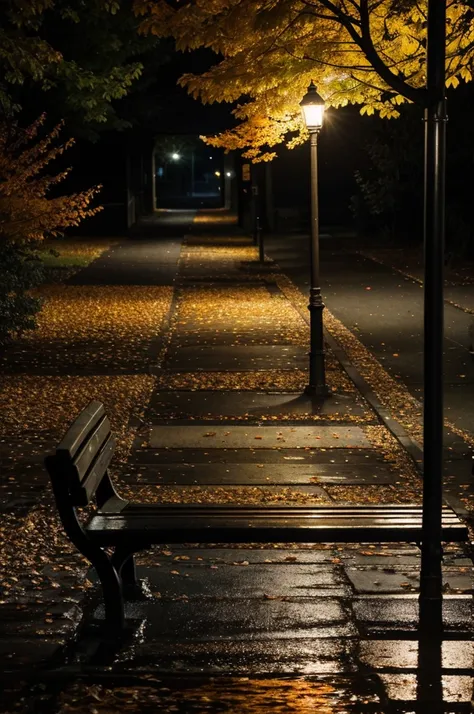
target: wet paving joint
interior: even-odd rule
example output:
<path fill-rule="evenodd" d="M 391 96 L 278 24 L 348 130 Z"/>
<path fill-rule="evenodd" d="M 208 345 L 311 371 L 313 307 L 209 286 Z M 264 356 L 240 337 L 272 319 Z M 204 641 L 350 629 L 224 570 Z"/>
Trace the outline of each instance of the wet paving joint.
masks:
<path fill-rule="evenodd" d="M 417 690 L 418 643 L 416 638 L 419 552 L 414 544 L 298 545 L 293 544 L 185 546 L 165 544 L 137 557 L 138 574 L 144 583 L 144 597 L 128 603 L 129 631 L 122 643 L 104 641 L 97 628 L 103 617 L 92 574 L 65 541 L 48 499 L 17 530 L 17 543 L 31 543 L 31 533 L 41 533 L 52 542 L 25 553 L 13 573 L 2 596 L 6 625 L 0 632 L 0 651 L 8 680 L 19 674 L 46 682 L 42 691 L 11 688 L 10 701 L 40 711 L 121 710 L 125 699 L 130 711 L 229 712 L 291 711 L 384 712 L 410 699 L 412 710 L 424 701 Z M 171 503 L 405 503 L 421 498 L 420 484 L 413 464 L 342 370 L 333 352 L 328 348 L 328 378 L 335 393 L 331 399 L 316 405 L 301 396 L 306 382 L 307 326 L 287 293 L 281 291 L 274 276 L 241 267 L 259 256 L 247 239 L 195 236 L 183 243 L 174 289 L 151 295 L 162 330 L 159 336 L 141 321 L 145 342 L 127 331 L 124 347 L 99 352 L 95 374 L 68 377 L 68 383 L 113 405 L 123 399 L 112 418 L 123 445 L 115 469 L 120 491 L 130 498 Z M 461 712 L 472 696 L 471 563 L 460 546 L 446 548 L 444 573 L 446 638 L 443 647 L 444 697 Z M 21 494 L 28 508 L 44 484 L 36 465 L 39 451 L 54 441 L 76 406 L 61 396 L 57 374 L 41 383 L 60 397 L 61 411 L 47 438 L 24 448 L 32 468 Z M 147 374 L 101 375 L 100 394 L 93 375 L 136 362 L 146 342 Z M 12 508 L 6 528 L 16 529 L 17 502 L 7 480 L 5 493 Z M 127 271 L 118 257 L 112 283 Z M 85 360 L 73 351 L 69 368 Z M 171 285 L 155 276 L 154 289 Z M 148 264 L 145 278 L 150 278 L 157 264 Z M 91 593 L 83 618 L 84 592 Z M 150 246 L 140 247 L 144 259 Z"/>

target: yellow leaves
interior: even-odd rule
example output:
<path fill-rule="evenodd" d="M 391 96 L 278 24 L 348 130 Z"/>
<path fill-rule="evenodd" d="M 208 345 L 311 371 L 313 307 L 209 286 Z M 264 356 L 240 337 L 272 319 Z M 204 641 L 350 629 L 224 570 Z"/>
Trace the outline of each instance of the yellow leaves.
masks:
<path fill-rule="evenodd" d="M 457 76 L 451 76 L 446 79 L 446 86 L 455 88 L 456 87 L 459 85 L 459 80 Z"/>
<path fill-rule="evenodd" d="M 345 3 L 343 20 L 339 3 L 312 3 L 323 12 L 310 15 L 299 0 L 269 3 L 264 0 L 243 0 L 236 2 L 225 0 L 179 4 L 174 11 L 164 1 L 148 4 L 137 0 L 136 11 L 143 16 L 142 31 L 174 36 L 179 49 L 211 48 L 223 58 L 202 75 L 187 74 L 180 81 L 192 95 L 204 102 L 236 101 L 245 96 L 245 101 L 232 112 L 241 123 L 233 129 L 205 140 L 213 146 L 245 151 L 244 156 L 254 162 L 272 160 L 276 153 L 262 148 L 283 143 L 291 132 L 289 149 L 304 141 L 305 131 L 300 120 L 299 103 L 311 79 L 315 81 L 330 106 L 339 107 L 350 103 L 362 105 L 362 113 L 395 119 L 399 114 L 397 107 L 409 97 L 413 100 L 413 90 L 425 91 L 425 54 L 427 3 L 397 3 L 387 0 L 369 6 L 369 26 L 365 27 L 359 3 Z M 447 73 L 449 86 L 456 86 L 460 78 L 470 82 L 474 51 L 474 26 L 468 15 L 470 11 L 466 2 L 450 3 L 447 7 Z M 405 87 L 405 92 L 381 77 L 367 59 L 366 40 L 368 33 L 379 57 Z M 396 94 L 385 100 L 385 91 L 395 88 Z"/>
<path fill-rule="evenodd" d="M 70 139 L 62 145 L 54 145 L 63 124 L 59 124 L 40 141 L 36 141 L 39 131 L 46 118 L 42 115 L 26 129 L 13 128 L 5 123 L 0 123 L 0 227 L 3 238 L 12 242 L 41 241 L 46 235 L 55 236 L 69 226 L 76 226 L 86 217 L 95 215 L 102 207 L 88 207 L 101 187 L 97 186 L 80 193 L 48 199 L 48 192 L 68 175 L 69 169 L 52 176 L 43 174 L 43 169 L 74 143 Z"/>

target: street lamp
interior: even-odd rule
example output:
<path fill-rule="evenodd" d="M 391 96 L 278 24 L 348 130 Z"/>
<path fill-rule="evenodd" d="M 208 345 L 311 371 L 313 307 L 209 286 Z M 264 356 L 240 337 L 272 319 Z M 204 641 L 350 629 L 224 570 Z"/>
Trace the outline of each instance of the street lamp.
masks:
<path fill-rule="evenodd" d="M 323 329 L 323 312 L 324 306 L 321 295 L 319 269 L 319 230 L 318 197 L 317 150 L 317 138 L 323 122 L 325 103 L 321 96 L 317 93 L 315 85 L 311 82 L 307 92 L 300 103 L 305 124 L 310 134 L 311 158 L 311 278 L 309 302 L 308 308 L 310 312 L 310 342 L 309 365 L 309 383 L 305 389 L 305 393 L 312 396 L 325 397 L 332 393 L 326 383 L 325 370 L 325 359 Z"/>

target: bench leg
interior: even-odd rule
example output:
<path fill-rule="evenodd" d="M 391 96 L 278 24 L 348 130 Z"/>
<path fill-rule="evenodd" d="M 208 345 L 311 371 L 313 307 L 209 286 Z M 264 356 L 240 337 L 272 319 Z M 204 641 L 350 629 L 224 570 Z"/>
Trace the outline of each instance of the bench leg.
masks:
<path fill-rule="evenodd" d="M 121 577 L 112 560 L 102 548 L 90 539 L 78 518 L 75 507 L 68 510 L 60 509 L 60 516 L 66 533 L 72 542 L 83 556 L 88 560 L 96 571 L 102 587 L 105 609 L 106 627 L 112 630 L 122 629 L 124 624 L 124 606 Z M 58 504 L 67 502 L 69 495 L 66 489 L 66 482 L 60 473 L 61 479 L 53 477 L 53 488 Z"/>
<path fill-rule="evenodd" d="M 96 571 L 101 583 L 103 593 L 105 612 L 106 628 L 112 630 L 123 629 L 124 623 L 124 605 L 122 581 L 120 576 L 107 554 L 101 550 L 103 557 L 90 557 L 91 562 Z"/>
<path fill-rule="evenodd" d="M 124 561 L 122 566 L 120 570 L 120 574 L 122 578 L 123 585 L 127 587 L 131 586 L 135 586 L 138 584 L 135 563 L 134 559 L 134 555 L 132 554 Z"/>
<path fill-rule="evenodd" d="M 122 579 L 124 596 L 126 600 L 140 600 L 144 599 L 144 594 L 140 582 L 137 578 L 134 556 L 134 552 L 128 549 L 117 547 L 112 557 L 112 562 Z"/>

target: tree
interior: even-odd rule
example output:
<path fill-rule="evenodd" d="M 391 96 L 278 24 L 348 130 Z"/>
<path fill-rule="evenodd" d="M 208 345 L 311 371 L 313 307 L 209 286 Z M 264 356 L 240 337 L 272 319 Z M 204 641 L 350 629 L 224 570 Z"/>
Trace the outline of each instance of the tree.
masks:
<path fill-rule="evenodd" d="M 423 140 L 419 112 L 411 105 L 406 105 L 401 108 L 401 115 L 397 122 L 381 122 L 372 118 L 370 128 L 369 137 L 364 146 L 364 157 L 355 173 L 356 191 L 351 200 L 351 208 L 361 232 L 373 231 L 390 241 L 397 239 L 407 243 L 417 239 L 421 232 L 421 213 L 416 210 L 422 200 L 423 186 Z M 410 222 L 406 221 L 406 215 L 410 215 Z"/>
<path fill-rule="evenodd" d="M 0 344 L 4 344 L 15 333 L 35 326 L 34 316 L 41 306 L 41 301 L 30 293 L 31 289 L 42 281 L 43 276 L 37 250 L 43 240 L 48 237 L 61 235 L 63 230 L 71 226 L 76 226 L 85 218 L 96 214 L 101 207 L 89 207 L 100 186 L 82 192 L 64 196 L 50 194 L 60 182 L 66 178 L 69 169 L 51 176 L 45 173 L 45 167 L 59 157 L 72 143 L 72 139 L 61 145 L 57 141 L 61 128 L 60 124 L 50 133 L 38 140 L 38 133 L 46 117 L 42 116 L 26 129 L 21 129 L 4 121 L 0 126 Z"/>
<path fill-rule="evenodd" d="M 28 111 L 30 106 L 36 117 L 38 103 L 52 118 L 65 120 L 69 131 L 77 136 L 85 128 L 93 138 L 102 127 L 119 129 L 130 125 L 117 115 L 115 101 L 125 96 L 137 82 L 143 71 L 143 57 L 149 65 L 154 63 L 154 54 L 160 43 L 157 38 L 140 36 L 137 31 L 139 22 L 132 12 L 131 0 L 29 0 L 5 0 L 0 9 L 0 108 L 5 116 L 11 116 L 21 107 Z"/>
<path fill-rule="evenodd" d="M 140 30 L 159 36 L 173 35 L 179 50 L 192 50 L 202 46 L 211 48 L 220 58 L 210 70 L 200 75 L 185 74 L 180 81 L 192 95 L 206 103 L 245 100 L 234 109 L 235 118 L 240 122 L 238 126 L 208 140 L 212 145 L 245 150 L 244 156 L 254 160 L 270 160 L 276 153 L 268 150 L 290 137 L 289 146 L 302 142 L 306 136 L 300 117 L 299 102 L 312 80 L 331 107 L 340 107 L 352 103 L 361 105 L 361 112 L 389 118 L 399 116 L 399 106 L 406 102 L 415 102 L 425 106 L 427 101 L 425 62 L 426 58 L 427 0 L 195 0 L 181 4 L 159 0 L 135 0 L 135 11 L 144 16 Z M 446 86 L 456 86 L 460 80 L 471 81 L 474 56 L 474 16 L 470 0 L 447 0 Z"/>

